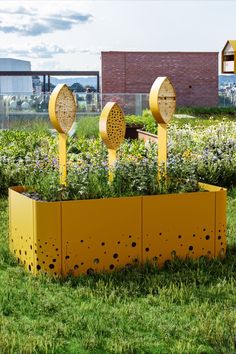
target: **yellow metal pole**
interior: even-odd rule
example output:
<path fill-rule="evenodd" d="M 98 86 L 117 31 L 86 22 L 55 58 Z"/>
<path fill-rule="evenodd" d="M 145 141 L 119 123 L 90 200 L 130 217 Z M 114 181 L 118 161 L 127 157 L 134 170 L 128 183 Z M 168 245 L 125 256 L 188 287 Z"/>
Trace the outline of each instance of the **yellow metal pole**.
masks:
<path fill-rule="evenodd" d="M 114 174 L 113 169 L 116 162 L 116 150 L 112 149 L 108 149 L 108 157 L 109 173 L 109 183 L 111 183 L 112 182 L 114 178 Z"/>
<path fill-rule="evenodd" d="M 67 149 L 66 150 L 67 135 L 63 133 L 59 133 L 59 163 L 60 179 L 60 183 L 65 186 L 66 186 L 67 170 Z"/>
<path fill-rule="evenodd" d="M 158 127 L 158 180 L 164 177 L 165 179 L 166 175 L 166 171 L 167 157 L 167 124 L 160 124 L 159 122 Z"/>

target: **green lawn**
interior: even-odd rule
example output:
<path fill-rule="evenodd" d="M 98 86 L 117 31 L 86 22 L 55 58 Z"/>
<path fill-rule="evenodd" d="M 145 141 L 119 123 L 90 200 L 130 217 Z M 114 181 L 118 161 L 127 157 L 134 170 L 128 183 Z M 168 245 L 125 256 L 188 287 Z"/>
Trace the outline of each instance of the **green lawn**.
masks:
<path fill-rule="evenodd" d="M 175 262 L 167 265 L 165 269 L 158 270 L 147 265 L 143 268 L 131 269 L 116 273 L 85 276 L 75 279 L 70 278 L 63 280 L 42 275 L 35 277 L 26 272 L 9 256 L 7 244 L 7 199 L 0 200 L 0 217 L 1 221 L 0 238 L 0 353 L 102 353 L 236 353 L 236 191 L 233 191 L 228 199 L 228 242 L 229 246 L 227 258 L 223 261 L 201 259 L 197 261 Z"/>

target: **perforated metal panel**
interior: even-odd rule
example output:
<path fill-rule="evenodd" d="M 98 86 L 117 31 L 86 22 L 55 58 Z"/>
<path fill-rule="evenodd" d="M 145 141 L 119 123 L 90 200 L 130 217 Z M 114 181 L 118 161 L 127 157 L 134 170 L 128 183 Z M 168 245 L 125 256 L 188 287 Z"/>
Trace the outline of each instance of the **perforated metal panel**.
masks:
<path fill-rule="evenodd" d="M 33 272 L 35 271 L 35 254 L 34 231 L 34 225 L 33 200 L 27 197 L 20 194 L 24 189 L 18 186 L 17 191 L 10 190 L 9 193 L 9 241 L 10 249 L 12 253 L 16 258 L 19 263 L 23 263 L 26 269 Z"/>
<path fill-rule="evenodd" d="M 226 191 L 222 191 L 216 194 L 216 217 L 215 238 L 215 256 L 223 258 L 226 254 Z"/>
<path fill-rule="evenodd" d="M 24 188 L 15 188 L 9 190 L 9 218 L 10 222 L 9 233 L 10 249 L 17 259 L 19 263 L 23 263 L 25 268 L 34 273 L 36 273 L 41 270 L 53 274 L 61 274 L 61 213 L 60 202 L 39 202 L 25 196 L 17 192 L 23 192 Z"/>
<path fill-rule="evenodd" d="M 54 127 L 61 133 L 68 133 L 72 126 L 75 120 L 76 116 L 76 106 L 75 99 L 71 91 L 66 84 L 58 84 L 53 91 L 50 97 L 49 104 L 49 113 L 50 119 Z"/>
<path fill-rule="evenodd" d="M 113 270 L 117 267 L 128 265 L 138 261 L 141 262 L 141 197 L 134 197 L 130 198 L 114 198 L 95 200 L 90 200 L 75 202 L 68 202 L 62 203 L 62 243 L 63 275 L 70 273 L 75 275 L 83 273 L 88 273 L 100 270 Z"/>
<path fill-rule="evenodd" d="M 220 195 L 226 195 L 226 191 L 218 192 L 205 192 L 143 197 L 143 261 L 148 260 L 156 262 L 161 266 L 167 260 L 177 257 L 186 258 L 197 258 L 201 256 L 207 256 L 209 258 L 220 255 L 215 253 L 215 248 L 218 241 L 218 231 L 216 228 L 218 224 L 217 215 L 221 214 L 221 218 L 225 218 L 225 213 L 216 203 L 216 198 Z M 225 235 L 222 229 L 221 237 L 225 240 Z M 221 201 L 223 210 L 225 201 L 222 199 Z"/>
<path fill-rule="evenodd" d="M 103 140 L 106 145 L 110 149 L 116 150 L 124 140 L 125 134 L 126 129 L 125 120 L 122 110 L 118 104 L 114 102 L 108 102 L 105 106 L 101 113 L 99 125 L 100 133 Z"/>
<path fill-rule="evenodd" d="M 153 115 L 157 122 L 161 124 L 164 123 L 168 123 L 172 117 L 175 111 L 176 107 L 176 95 L 175 90 L 170 80 L 166 77 L 158 77 L 153 84 L 150 91 L 149 100 L 150 109 Z"/>
<path fill-rule="evenodd" d="M 34 273 L 42 271 L 60 275 L 88 273 L 101 270 L 110 270 L 137 262 L 144 262 L 148 260 L 163 265 L 166 260 L 170 260 L 176 257 L 188 258 L 196 258 L 201 256 L 216 257 L 224 257 L 226 250 L 226 190 L 204 184 L 206 192 L 123 198 L 114 198 L 94 200 L 53 202 L 41 202 L 33 200 L 21 194 L 22 188 L 10 189 L 9 198 L 10 231 L 9 238 L 11 253 L 29 270 Z"/>
<path fill-rule="evenodd" d="M 42 270 L 52 274 L 61 274 L 61 260 L 62 256 L 61 243 L 61 206 L 60 202 L 34 202 L 34 215 L 35 219 L 34 226 L 34 238 L 36 261 L 36 271 Z"/>

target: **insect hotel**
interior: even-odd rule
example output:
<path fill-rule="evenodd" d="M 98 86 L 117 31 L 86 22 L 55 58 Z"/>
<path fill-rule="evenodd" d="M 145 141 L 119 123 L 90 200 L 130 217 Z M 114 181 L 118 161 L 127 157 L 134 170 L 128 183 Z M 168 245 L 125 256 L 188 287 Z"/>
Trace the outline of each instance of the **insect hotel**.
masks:
<path fill-rule="evenodd" d="M 222 62 L 221 60 L 222 66 L 221 70 L 223 74 L 235 74 L 236 72 L 236 40 L 228 40 L 225 45 L 222 51 Z"/>
<path fill-rule="evenodd" d="M 214 257 L 224 257 L 226 250 L 226 190 L 220 187 L 200 183 L 201 191 L 191 193 L 156 195 L 85 200 L 46 202 L 34 200 L 23 194 L 24 188 L 15 186 L 9 189 L 9 226 L 10 234 L 9 238 L 11 252 L 28 270 L 35 274 L 41 271 L 61 276 L 87 274 L 96 271 L 110 271 L 137 262 L 142 263 L 149 261 L 161 266 L 167 261 L 176 257 L 185 258 L 197 258 L 201 256 Z M 154 82 L 150 94 L 150 109 L 158 125 L 158 165 L 164 165 L 163 175 L 158 175 L 157 180 L 168 174 L 166 166 L 167 158 L 167 127 L 175 110 L 176 98 L 174 87 L 166 77 L 160 77 Z M 52 123 L 59 133 L 59 160 L 61 184 L 65 186 L 68 182 L 66 176 L 66 140 L 67 134 L 75 119 L 75 102 L 72 94 L 65 84 L 56 87 L 50 98 L 49 112 Z M 110 102 L 104 108 L 101 114 L 100 129 L 101 136 L 108 149 L 109 177 L 109 184 L 113 179 L 113 167 L 117 158 L 116 152 L 125 137 L 125 122 L 121 107 L 116 103 Z"/>

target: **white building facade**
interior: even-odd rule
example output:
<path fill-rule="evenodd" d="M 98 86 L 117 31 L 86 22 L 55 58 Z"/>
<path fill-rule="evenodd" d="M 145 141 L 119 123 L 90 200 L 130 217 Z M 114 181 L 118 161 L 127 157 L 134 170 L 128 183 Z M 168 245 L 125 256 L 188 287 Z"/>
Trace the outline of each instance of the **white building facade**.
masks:
<path fill-rule="evenodd" d="M 0 94 L 16 95 L 23 94 L 32 94 L 33 90 L 32 85 L 32 76 L 0 76 Z M 0 58 L 0 71 L 31 71 L 31 62 L 27 61 L 9 58 Z"/>

